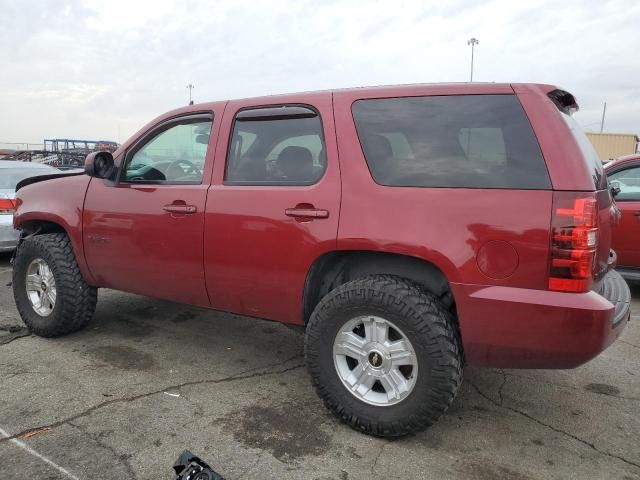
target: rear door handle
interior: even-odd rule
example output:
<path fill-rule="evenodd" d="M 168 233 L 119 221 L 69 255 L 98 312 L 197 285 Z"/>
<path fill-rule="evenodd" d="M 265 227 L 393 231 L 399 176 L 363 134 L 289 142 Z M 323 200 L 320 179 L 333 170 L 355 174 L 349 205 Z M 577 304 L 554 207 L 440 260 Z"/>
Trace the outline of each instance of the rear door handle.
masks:
<path fill-rule="evenodd" d="M 640 211 L 637 211 L 632 215 L 636 216 L 640 216 Z"/>
<path fill-rule="evenodd" d="M 197 212 L 197 207 L 193 205 L 190 205 L 174 203 L 174 204 L 165 205 L 162 210 L 172 213 L 192 214 Z"/>
<path fill-rule="evenodd" d="M 311 207 L 300 208 L 299 206 L 294 208 L 287 208 L 285 211 L 285 215 L 291 217 L 304 220 L 305 219 L 311 220 L 312 219 L 324 219 L 329 217 L 329 211 L 322 209 L 318 209 Z"/>

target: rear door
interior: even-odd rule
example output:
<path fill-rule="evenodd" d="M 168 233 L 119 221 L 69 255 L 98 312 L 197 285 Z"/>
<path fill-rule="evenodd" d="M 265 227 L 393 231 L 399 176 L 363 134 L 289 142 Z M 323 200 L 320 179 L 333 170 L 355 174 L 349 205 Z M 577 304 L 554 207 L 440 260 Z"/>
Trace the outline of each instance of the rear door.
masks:
<path fill-rule="evenodd" d="M 220 142 L 217 148 L 213 183 L 208 192 L 205 225 L 205 271 L 209 295 L 214 308 L 293 323 L 302 322 L 302 300 L 306 276 L 313 262 L 325 252 L 335 249 L 341 196 L 340 178 L 330 92 L 296 97 L 279 97 L 277 102 L 265 105 L 246 100 L 230 102 L 225 111 Z"/>
<path fill-rule="evenodd" d="M 619 266 L 640 268 L 640 164 L 629 164 L 608 174 L 609 182 L 612 187 L 618 187 L 620 191 L 615 198 L 618 207 L 622 215 L 620 223 L 614 226 L 613 231 L 612 247 L 616 253 Z"/>

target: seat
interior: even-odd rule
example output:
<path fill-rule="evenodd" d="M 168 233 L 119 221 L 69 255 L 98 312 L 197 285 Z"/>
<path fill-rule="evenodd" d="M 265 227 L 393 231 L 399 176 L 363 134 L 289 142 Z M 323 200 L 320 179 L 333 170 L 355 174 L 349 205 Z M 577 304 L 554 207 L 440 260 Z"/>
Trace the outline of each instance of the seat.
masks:
<path fill-rule="evenodd" d="M 313 167 L 313 156 L 311 151 L 305 147 L 295 146 L 288 146 L 281 151 L 276 161 L 276 165 L 287 181 L 298 183 L 307 183 L 312 182 L 314 178 Z"/>
<path fill-rule="evenodd" d="M 393 172 L 393 151 L 390 142 L 385 136 L 378 134 L 373 134 L 368 136 L 364 140 L 364 148 L 368 165 L 371 172 L 374 178 L 377 182 L 385 183 Z"/>
<path fill-rule="evenodd" d="M 324 167 L 326 163 L 326 151 L 324 147 L 324 145 L 319 152 L 318 155 L 318 164 Z"/>
<path fill-rule="evenodd" d="M 245 182 L 264 182 L 267 178 L 266 166 L 264 160 L 260 158 L 248 157 L 242 159 L 241 163 L 235 171 L 229 174 L 229 179 L 234 181 Z"/>
<path fill-rule="evenodd" d="M 319 152 L 317 162 L 314 163 L 313 168 L 313 179 L 316 180 L 321 177 L 325 170 L 327 161 L 325 147 L 324 149 L 324 145 Z"/>

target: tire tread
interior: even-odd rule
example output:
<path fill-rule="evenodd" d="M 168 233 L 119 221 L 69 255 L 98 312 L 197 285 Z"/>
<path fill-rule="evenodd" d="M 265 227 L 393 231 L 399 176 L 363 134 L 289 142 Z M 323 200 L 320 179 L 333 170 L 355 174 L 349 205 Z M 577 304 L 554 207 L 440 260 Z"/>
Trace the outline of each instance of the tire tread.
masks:
<path fill-rule="evenodd" d="M 15 264 L 13 272 L 14 296 L 19 314 L 29 329 L 37 335 L 45 337 L 55 337 L 67 334 L 78 330 L 85 326 L 92 318 L 97 304 L 97 289 L 87 284 L 84 280 L 77 263 L 69 237 L 64 232 L 38 235 L 27 238 L 20 244 L 16 253 Z M 48 263 L 54 274 L 56 284 L 57 296 L 56 301 L 60 301 L 60 310 L 52 312 L 53 317 L 45 326 L 39 325 L 31 320 L 33 311 L 31 305 L 24 301 L 17 291 L 22 283 L 17 277 L 26 273 L 20 267 L 25 268 L 32 259 L 29 255 L 32 248 L 41 251 L 43 256 L 49 256 Z"/>
<path fill-rule="evenodd" d="M 462 381 L 462 348 L 458 327 L 453 316 L 435 296 L 418 285 L 404 278 L 390 275 L 372 275 L 345 283 L 329 293 L 317 305 L 308 323 L 305 344 L 305 356 L 314 387 L 328 409 L 344 422 L 356 429 L 375 436 L 396 437 L 419 432 L 433 424 L 450 406 Z M 337 397 L 323 381 L 323 374 L 317 361 L 323 331 L 321 327 L 339 308 L 347 308 L 355 301 L 364 301 L 391 308 L 408 319 L 412 327 L 422 338 L 427 337 L 432 341 L 424 344 L 435 362 L 432 371 L 437 382 L 432 387 L 420 407 L 401 420 L 390 422 L 368 420 L 341 404 Z"/>

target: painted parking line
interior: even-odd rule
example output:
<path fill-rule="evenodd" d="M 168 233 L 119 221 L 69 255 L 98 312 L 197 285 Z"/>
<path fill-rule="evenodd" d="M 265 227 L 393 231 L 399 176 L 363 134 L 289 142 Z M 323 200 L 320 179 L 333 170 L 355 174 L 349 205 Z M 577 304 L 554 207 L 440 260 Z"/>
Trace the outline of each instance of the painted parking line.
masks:
<path fill-rule="evenodd" d="M 12 438 L 8 441 L 22 449 L 34 457 L 40 460 L 49 465 L 68 478 L 74 480 L 80 480 L 79 478 L 67 470 L 46 457 L 27 445 L 26 443 L 16 438 Z M 5 438 L 10 438 L 11 436 L 4 430 L 0 427 L 0 434 Z"/>

